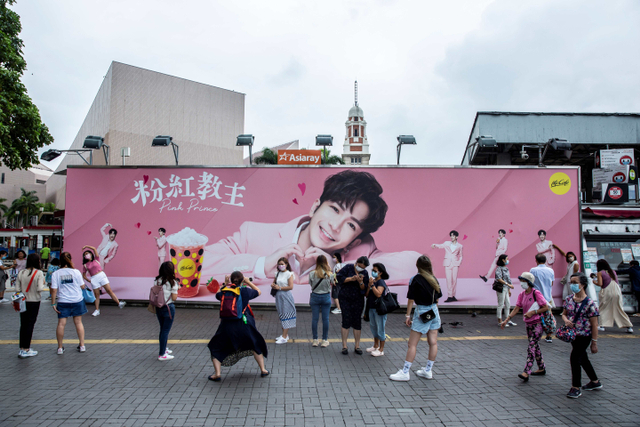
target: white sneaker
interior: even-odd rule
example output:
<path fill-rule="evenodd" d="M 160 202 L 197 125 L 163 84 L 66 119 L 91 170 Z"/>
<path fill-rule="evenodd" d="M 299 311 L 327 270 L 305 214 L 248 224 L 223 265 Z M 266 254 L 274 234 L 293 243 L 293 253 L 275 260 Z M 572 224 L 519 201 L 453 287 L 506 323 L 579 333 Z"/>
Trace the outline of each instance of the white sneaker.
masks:
<path fill-rule="evenodd" d="M 512 321 L 508 321 L 507 325 L 513 326 L 517 326 L 517 324 Z"/>
<path fill-rule="evenodd" d="M 160 361 L 164 361 L 173 359 L 175 357 L 169 354 L 166 354 L 162 356 L 158 356 L 158 360 Z"/>
<path fill-rule="evenodd" d="M 371 355 L 375 357 L 384 356 L 384 352 L 377 349 L 373 351 L 372 350 Z"/>
<path fill-rule="evenodd" d="M 125 301 L 120 301 L 118 305 L 119 308 L 122 309 L 125 307 L 126 303 Z"/>
<path fill-rule="evenodd" d="M 509 327 L 510 326 L 507 322 L 507 324 L 505 324 L 505 327 Z"/>
<path fill-rule="evenodd" d="M 276 340 L 275 344 L 285 344 L 289 341 L 289 337 L 286 338 L 280 337 Z"/>
<path fill-rule="evenodd" d="M 314 339 L 312 345 L 314 347 L 318 347 L 319 345 L 319 341 L 318 339 Z"/>
<path fill-rule="evenodd" d="M 166 348 L 165 353 L 166 354 L 171 354 L 174 352 L 168 348 Z"/>
<path fill-rule="evenodd" d="M 600 326 L 598 328 L 599 331 L 605 331 L 605 328 Z"/>
<path fill-rule="evenodd" d="M 78 346 L 77 349 L 78 352 L 82 353 L 86 352 L 86 347 L 84 346 Z"/>
<path fill-rule="evenodd" d="M 60 355 L 64 354 L 64 348 L 58 348 L 57 350 L 57 354 Z"/>
<path fill-rule="evenodd" d="M 627 328 L 626 331 L 627 333 L 631 333 L 632 335 L 633 331 L 633 328 L 631 327 Z"/>
<path fill-rule="evenodd" d="M 92 314 L 93 317 L 99 316 L 100 314 L 100 310 L 95 310 Z"/>
<path fill-rule="evenodd" d="M 35 356 L 39 353 L 38 352 L 31 349 L 27 349 L 29 350 L 20 350 L 18 357 L 22 359 Z"/>
<path fill-rule="evenodd" d="M 7 303 L 11 302 L 10 300 L 6 298 L 2 298 L 1 300 L 0 298 L 0 303 Z"/>
<path fill-rule="evenodd" d="M 379 348 L 375 347 L 369 347 L 371 348 L 367 348 L 366 351 L 366 352 L 371 353 Z"/>
<path fill-rule="evenodd" d="M 419 370 L 416 373 L 417 376 L 427 379 L 432 379 L 432 377 L 433 375 L 431 370 L 427 370 L 426 367 L 424 367 Z"/>
<path fill-rule="evenodd" d="M 395 374 L 390 375 L 390 379 L 394 381 L 409 381 L 410 377 L 410 375 L 407 371 L 406 375 L 402 370 L 400 370 Z"/>
<path fill-rule="evenodd" d="M 321 347 L 324 348 L 328 347 L 330 344 L 328 340 L 323 340 L 321 343 Z"/>
<path fill-rule="evenodd" d="M 342 313 L 341 309 L 335 308 L 335 309 L 331 311 L 334 314 L 340 314 Z"/>

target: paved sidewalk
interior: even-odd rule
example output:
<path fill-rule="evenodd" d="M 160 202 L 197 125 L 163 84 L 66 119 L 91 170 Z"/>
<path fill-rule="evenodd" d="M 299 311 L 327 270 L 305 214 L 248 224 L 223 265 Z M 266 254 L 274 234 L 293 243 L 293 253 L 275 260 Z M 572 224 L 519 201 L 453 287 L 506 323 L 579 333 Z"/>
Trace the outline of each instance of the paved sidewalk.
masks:
<path fill-rule="evenodd" d="M 55 333 L 56 318 L 48 302 L 43 302 L 32 345 L 39 356 L 23 360 L 17 358 L 19 317 L 9 305 L 0 305 L 0 355 L 5 374 L 0 389 L 4 397 L 0 402 L 0 425 L 5 426 L 107 426 L 301 426 L 410 425 L 457 426 L 565 426 L 640 426 L 640 390 L 637 380 L 640 374 L 640 336 L 612 330 L 601 334 L 599 354 L 589 356 L 605 388 L 599 391 L 585 392 L 577 401 L 564 397 L 570 387 L 569 345 L 556 340 L 551 344 L 541 343 L 548 374 L 523 383 L 517 377 L 524 367 L 526 351 L 524 324 L 501 330 L 491 315 L 444 314 L 445 334 L 440 336 L 433 380 L 424 380 L 413 374 L 409 383 L 390 382 L 388 375 L 397 371 L 404 360 L 408 332 L 402 313 L 390 315 L 387 326 L 388 341 L 384 357 L 359 356 L 353 353 L 353 343 L 347 356 L 340 354 L 340 315 L 330 315 L 330 346 L 324 349 L 311 347 L 311 312 L 298 313 L 298 327 L 290 332 L 294 342 L 277 346 L 272 341 L 281 331 L 275 311 L 256 311 L 256 324 L 268 341 L 269 355 L 266 364 L 272 375 L 262 379 L 253 358 L 244 359 L 232 368 L 224 368 L 221 384 L 206 380 L 213 370 L 206 344 L 218 326 L 217 310 L 178 309 L 169 342 L 176 358 L 168 362 L 156 361 L 158 322 L 145 308 L 104 306 L 101 317 L 83 316 L 87 341 L 87 353 L 76 353 L 76 332 L 70 321 L 66 330 L 66 354 L 56 356 Z M 413 373 L 426 361 L 427 343 L 420 343 Z M 363 323 L 363 349 L 372 342 L 368 324 Z M 447 323 L 464 322 L 463 326 L 455 328 Z M 637 330 L 640 326 L 640 319 L 633 318 Z"/>

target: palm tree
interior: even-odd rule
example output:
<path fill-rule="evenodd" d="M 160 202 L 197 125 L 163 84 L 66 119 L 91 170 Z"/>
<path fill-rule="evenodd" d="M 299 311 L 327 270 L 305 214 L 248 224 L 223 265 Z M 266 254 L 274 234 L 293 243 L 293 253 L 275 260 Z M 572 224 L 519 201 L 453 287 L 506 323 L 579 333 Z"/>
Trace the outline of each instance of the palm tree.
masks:
<path fill-rule="evenodd" d="M 264 148 L 263 152 L 262 150 L 262 155 L 255 158 L 254 159 L 254 163 L 256 164 L 260 164 L 275 165 L 279 162 L 277 162 L 278 158 L 278 154 L 272 150 L 268 148 Z"/>
<path fill-rule="evenodd" d="M 39 211 L 38 203 L 39 199 L 36 194 L 36 191 L 27 191 L 21 188 L 22 193 L 20 197 L 14 200 L 9 208 L 9 213 L 8 217 L 11 219 L 16 219 L 17 226 L 20 226 L 20 222 L 25 226 L 28 222 L 28 217 L 32 215 L 37 215 Z"/>
<path fill-rule="evenodd" d="M 344 163 L 343 159 L 339 156 L 330 154 L 330 150 L 327 150 L 326 147 L 321 151 L 323 151 L 322 156 L 322 163 L 331 165 L 332 164 L 344 164 Z"/>
<path fill-rule="evenodd" d="M 4 198 L 0 198 L 0 219 L 1 219 L 6 216 L 7 212 L 9 208 L 4 202 L 6 202 L 6 199 Z"/>

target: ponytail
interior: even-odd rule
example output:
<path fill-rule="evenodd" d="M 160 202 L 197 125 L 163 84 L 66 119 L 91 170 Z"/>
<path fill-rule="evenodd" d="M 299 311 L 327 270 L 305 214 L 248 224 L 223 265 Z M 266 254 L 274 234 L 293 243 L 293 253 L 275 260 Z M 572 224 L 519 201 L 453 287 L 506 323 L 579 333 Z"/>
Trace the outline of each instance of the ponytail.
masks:
<path fill-rule="evenodd" d="M 60 261 L 60 268 L 70 268 L 75 269 L 74 265 L 72 261 L 71 254 L 68 252 L 64 252 L 61 254 Z"/>

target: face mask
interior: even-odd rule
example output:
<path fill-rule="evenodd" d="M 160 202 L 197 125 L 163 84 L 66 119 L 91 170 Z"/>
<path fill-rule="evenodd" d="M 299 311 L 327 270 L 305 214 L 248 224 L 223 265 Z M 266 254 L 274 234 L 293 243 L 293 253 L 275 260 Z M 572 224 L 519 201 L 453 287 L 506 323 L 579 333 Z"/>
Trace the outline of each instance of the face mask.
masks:
<path fill-rule="evenodd" d="M 280 271 L 282 272 L 286 270 L 286 265 L 278 265 L 279 272 Z"/>
<path fill-rule="evenodd" d="M 505 265 L 508 265 L 509 264 L 509 260 L 506 260 L 505 263 Z"/>
<path fill-rule="evenodd" d="M 377 271 L 373 271 L 372 273 L 372 277 L 375 278 L 377 278 L 379 274 Z"/>
<path fill-rule="evenodd" d="M 355 266 L 356 271 L 359 272 L 363 271 L 364 269 L 358 266 Z"/>
<path fill-rule="evenodd" d="M 570 286 L 571 290 L 574 294 L 576 294 L 580 292 L 581 288 L 579 284 L 573 284 L 573 282 Z"/>
<path fill-rule="evenodd" d="M 529 289 L 529 284 L 526 282 L 522 282 L 520 283 L 522 288 L 522 289 L 526 290 Z"/>
<path fill-rule="evenodd" d="M 84 258 L 88 260 L 91 260 L 91 255 L 87 254 L 86 254 Z"/>
<path fill-rule="evenodd" d="M 3 260 L 7 258 L 7 255 L 5 255 L 3 256 L 2 257 Z"/>

